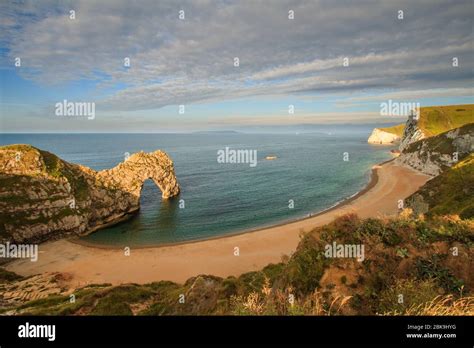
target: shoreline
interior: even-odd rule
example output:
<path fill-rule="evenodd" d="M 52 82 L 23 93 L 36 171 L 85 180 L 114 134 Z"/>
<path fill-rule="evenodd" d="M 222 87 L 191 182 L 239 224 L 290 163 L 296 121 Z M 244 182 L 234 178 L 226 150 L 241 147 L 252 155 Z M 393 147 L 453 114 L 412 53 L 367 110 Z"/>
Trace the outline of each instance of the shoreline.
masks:
<path fill-rule="evenodd" d="M 376 185 L 378 181 L 378 177 L 377 168 L 394 160 L 397 158 L 392 158 L 374 165 L 373 165 L 370 172 L 369 181 L 362 189 L 351 195 L 337 202 L 333 205 L 323 210 L 313 213 L 309 216 L 305 216 L 300 218 L 289 219 L 275 224 L 270 224 L 250 229 L 227 233 L 222 235 L 213 236 L 197 239 L 157 244 L 129 246 L 134 249 L 143 249 L 168 247 L 214 240 L 246 234 L 255 233 L 266 229 L 279 227 L 313 218 L 332 211 L 350 203 L 366 193 Z M 123 246 L 99 244 L 89 242 L 79 239 L 82 237 L 73 237 L 66 240 L 72 243 L 92 248 L 114 250 L 122 250 Z M 124 220 L 117 222 L 120 223 Z"/>
<path fill-rule="evenodd" d="M 283 256 L 289 256 L 296 250 L 301 234 L 333 221 L 336 217 L 350 213 L 357 213 L 361 218 L 395 216 L 398 212 L 398 200 L 406 198 L 431 178 L 412 169 L 397 165 L 390 160 L 373 167 L 373 174 L 368 185 L 361 191 L 337 205 L 315 215 L 295 221 L 271 227 L 266 227 L 253 231 L 204 240 L 200 240 L 164 246 L 140 248 L 130 248 L 130 255 L 125 255 L 124 249 L 90 247 L 66 240 L 51 241 L 40 245 L 38 262 L 32 262 L 25 259 L 13 261 L 6 266 L 7 270 L 26 276 L 48 272 L 57 272 L 69 275 L 68 285 L 72 288 L 92 283 L 110 283 L 114 285 L 129 283 L 145 284 L 155 281 L 166 280 L 181 283 L 194 276 L 201 274 L 210 274 L 221 277 L 234 276 L 260 269 L 271 263 L 279 263 Z M 234 255 L 235 247 L 239 247 L 239 256 Z"/>

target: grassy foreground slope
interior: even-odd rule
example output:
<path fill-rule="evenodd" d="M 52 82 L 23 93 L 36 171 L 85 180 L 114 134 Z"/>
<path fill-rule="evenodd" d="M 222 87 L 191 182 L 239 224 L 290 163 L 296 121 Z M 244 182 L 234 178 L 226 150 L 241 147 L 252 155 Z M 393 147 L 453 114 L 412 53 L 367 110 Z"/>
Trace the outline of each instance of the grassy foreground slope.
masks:
<path fill-rule="evenodd" d="M 144 285 L 130 284 L 111 286 L 107 284 L 89 286 L 74 290 L 75 302 L 71 304 L 70 293 L 58 293 L 45 298 L 10 306 L 1 301 L 3 314 L 66 315 L 287 315 L 372 315 L 383 314 L 406 315 L 474 315 L 474 284 L 473 271 L 474 221 L 443 217 L 437 217 L 431 220 L 415 219 L 404 215 L 394 219 L 361 219 L 354 215 L 347 215 L 338 218 L 330 224 L 317 228 L 303 236 L 294 254 L 290 257 L 284 257 L 280 263 L 269 265 L 259 271 L 245 273 L 238 277 L 221 278 L 208 275 L 202 275 L 188 279 L 184 284 L 162 281 Z M 365 250 L 364 261 L 359 261 L 353 257 L 336 258 L 325 255 L 326 247 L 335 243 L 347 245 L 363 245 Z M 0 288 L 15 287 L 18 281 L 12 274 L 5 274 L 9 281 Z M 398 301 L 403 294 L 403 302 Z"/>

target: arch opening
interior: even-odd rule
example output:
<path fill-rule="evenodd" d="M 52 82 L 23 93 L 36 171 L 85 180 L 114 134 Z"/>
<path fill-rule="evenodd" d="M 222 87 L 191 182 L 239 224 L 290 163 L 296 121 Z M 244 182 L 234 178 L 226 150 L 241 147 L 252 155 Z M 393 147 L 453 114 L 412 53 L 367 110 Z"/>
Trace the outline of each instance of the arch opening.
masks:
<path fill-rule="evenodd" d="M 140 209 L 145 209 L 153 207 L 159 207 L 159 203 L 161 202 L 162 192 L 161 188 L 156 183 L 152 178 L 147 178 L 149 179 L 144 180 L 141 186 L 139 198 Z"/>

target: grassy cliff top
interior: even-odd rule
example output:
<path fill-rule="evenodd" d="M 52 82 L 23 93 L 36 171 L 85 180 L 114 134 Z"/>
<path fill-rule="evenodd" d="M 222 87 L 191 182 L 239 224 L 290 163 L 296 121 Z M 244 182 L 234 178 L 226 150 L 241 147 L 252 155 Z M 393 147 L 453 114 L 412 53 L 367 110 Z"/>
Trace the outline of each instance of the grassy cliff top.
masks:
<path fill-rule="evenodd" d="M 0 198 L 0 203 L 17 204 L 27 204 L 33 202 L 28 193 L 30 191 L 38 192 L 45 189 L 47 182 L 51 190 L 50 194 L 54 195 L 54 186 L 58 184 L 59 179 L 67 181 L 71 187 L 73 193 L 78 201 L 87 199 L 88 192 L 87 185 L 84 174 L 79 166 L 67 162 L 50 152 L 41 150 L 33 146 L 26 144 L 14 144 L 0 147 L 0 184 L 5 192 Z"/>
<path fill-rule="evenodd" d="M 404 132 L 405 125 L 404 124 L 401 124 L 393 126 L 390 127 L 380 128 L 380 130 L 389 133 L 394 134 L 400 137 L 402 137 Z"/>
<path fill-rule="evenodd" d="M 446 131 L 463 126 L 465 124 L 474 122 L 474 104 L 469 104 L 465 105 L 438 106 L 428 107 L 422 107 L 420 113 L 420 119 L 417 126 L 422 130 L 427 137 L 437 135 Z"/>
<path fill-rule="evenodd" d="M 464 105 L 437 106 L 425 107 L 421 107 L 420 112 L 420 118 L 417 126 L 422 130 L 424 134 L 428 137 L 434 136 L 452 129 L 460 127 L 468 123 L 474 123 L 474 104 L 468 104 Z M 397 135 L 402 137 L 404 132 L 405 124 L 400 124 L 390 127 L 380 128 L 380 130 Z"/>

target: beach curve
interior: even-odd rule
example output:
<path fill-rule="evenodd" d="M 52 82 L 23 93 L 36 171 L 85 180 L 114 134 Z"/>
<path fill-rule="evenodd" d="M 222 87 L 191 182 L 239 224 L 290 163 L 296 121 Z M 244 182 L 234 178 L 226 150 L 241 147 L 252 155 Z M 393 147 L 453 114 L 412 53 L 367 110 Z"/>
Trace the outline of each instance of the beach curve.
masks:
<path fill-rule="evenodd" d="M 38 261 L 34 262 L 25 259 L 13 261 L 6 266 L 7 270 L 26 276 L 47 272 L 60 272 L 70 274 L 69 284 L 72 288 L 93 283 L 109 283 L 113 284 L 134 283 L 142 284 L 162 280 L 168 280 L 181 283 L 191 277 L 201 274 L 210 274 L 222 277 L 233 275 L 237 276 L 243 273 L 260 269 L 270 263 L 279 263 L 283 255 L 292 255 L 300 239 L 300 234 L 332 221 L 335 217 L 349 213 L 356 213 L 363 218 L 395 215 L 398 210 L 398 201 L 409 196 L 431 178 L 412 169 L 397 165 L 392 160 L 373 167 L 372 177 L 366 188 L 350 198 L 327 210 L 304 219 L 233 235 L 227 235 L 211 239 L 187 242 L 174 245 L 131 249 L 129 257 L 122 249 L 99 248 L 64 240 L 50 242 L 40 245 Z M 239 251 L 238 257 L 234 253 L 236 246 Z"/>

